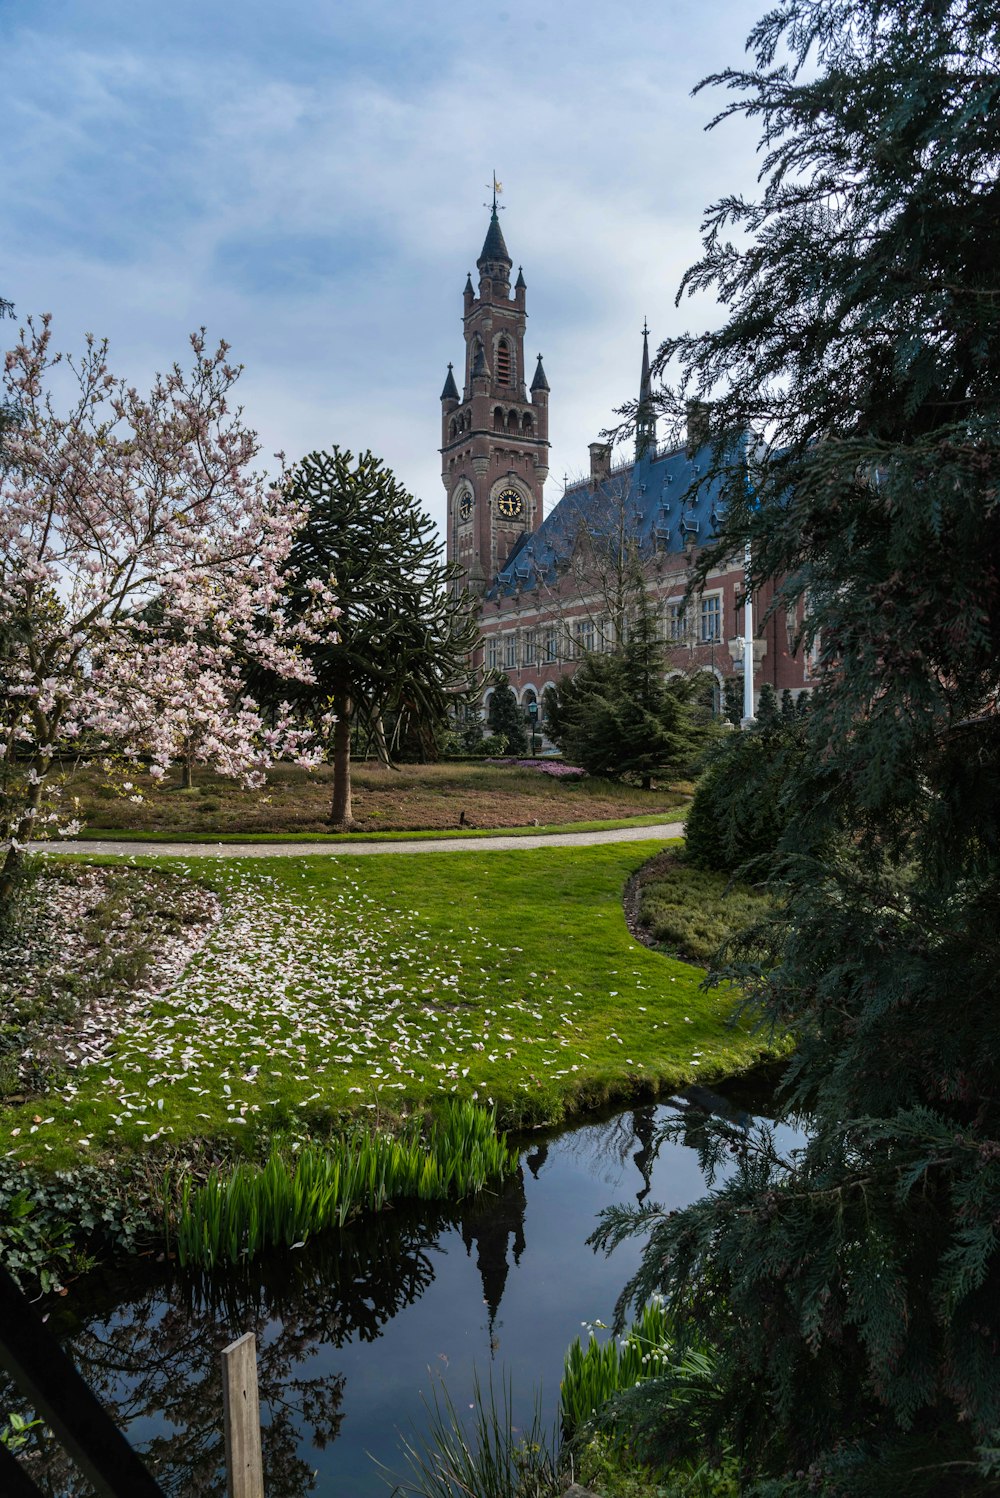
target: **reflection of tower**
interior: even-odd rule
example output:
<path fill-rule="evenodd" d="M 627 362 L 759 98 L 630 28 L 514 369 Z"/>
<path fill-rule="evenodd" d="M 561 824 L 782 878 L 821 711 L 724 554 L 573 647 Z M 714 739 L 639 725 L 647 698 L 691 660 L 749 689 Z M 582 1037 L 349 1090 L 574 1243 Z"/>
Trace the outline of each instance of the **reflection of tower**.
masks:
<path fill-rule="evenodd" d="M 491 1200 L 481 1197 L 463 1212 L 461 1232 L 466 1249 L 470 1256 L 475 1243 L 477 1251 L 476 1262 L 482 1279 L 484 1302 L 488 1309 L 488 1326 L 491 1342 L 491 1350 L 495 1350 L 494 1329 L 509 1270 L 507 1255 L 509 1239 L 513 1238 L 513 1257 L 516 1266 L 525 1248 L 524 1221 L 526 1206 L 523 1173 L 519 1167 L 515 1177 L 506 1184 L 499 1198 Z"/>
<path fill-rule="evenodd" d="M 643 1180 L 643 1187 L 636 1195 L 637 1202 L 642 1203 L 651 1191 L 651 1173 L 653 1161 L 655 1157 L 654 1138 L 655 1110 L 653 1105 L 647 1105 L 633 1110 L 633 1131 L 634 1137 L 641 1147 L 634 1153 L 633 1158 Z"/>

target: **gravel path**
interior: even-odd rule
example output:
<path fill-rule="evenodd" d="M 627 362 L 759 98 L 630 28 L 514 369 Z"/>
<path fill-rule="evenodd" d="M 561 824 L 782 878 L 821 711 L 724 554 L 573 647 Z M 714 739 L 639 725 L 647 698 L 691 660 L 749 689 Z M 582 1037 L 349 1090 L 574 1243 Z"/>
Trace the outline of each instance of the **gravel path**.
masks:
<path fill-rule="evenodd" d="M 350 856 L 384 854 L 481 851 L 486 852 L 666 839 L 683 837 L 684 823 L 677 822 L 625 829 L 521 836 L 496 836 L 473 838 L 435 838 L 380 842 L 220 843 L 77 841 L 34 843 L 29 845 L 32 852 L 131 856 L 150 855 L 192 858 L 205 857 L 228 858 L 243 857 Z"/>

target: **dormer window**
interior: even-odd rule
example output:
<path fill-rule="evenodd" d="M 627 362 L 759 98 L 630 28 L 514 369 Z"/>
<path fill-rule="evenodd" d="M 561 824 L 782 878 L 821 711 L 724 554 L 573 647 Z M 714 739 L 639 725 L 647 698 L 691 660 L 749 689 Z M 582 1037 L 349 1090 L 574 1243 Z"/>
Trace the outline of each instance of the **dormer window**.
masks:
<path fill-rule="evenodd" d="M 501 339 L 497 346 L 496 367 L 497 383 L 507 386 L 511 384 L 511 353 L 509 344 L 505 339 Z"/>

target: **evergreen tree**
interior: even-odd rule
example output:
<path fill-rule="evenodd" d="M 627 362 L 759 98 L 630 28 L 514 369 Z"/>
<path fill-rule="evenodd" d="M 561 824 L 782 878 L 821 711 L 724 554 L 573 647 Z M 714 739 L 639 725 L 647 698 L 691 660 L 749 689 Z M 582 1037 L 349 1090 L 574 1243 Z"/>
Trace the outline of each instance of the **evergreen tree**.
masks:
<path fill-rule="evenodd" d="M 1000 1410 L 1000 1007 L 995 996 L 1000 959 L 1000 585 L 1000 294 L 1000 10 L 969 0 L 779 0 L 750 36 L 753 66 L 713 78 L 737 96 L 724 110 L 761 119 L 766 156 L 761 201 L 729 197 L 709 211 L 703 258 L 686 276 L 688 290 L 716 289 L 729 309 L 723 326 L 664 346 L 685 372 L 670 406 L 679 415 L 685 396 L 714 394 L 715 471 L 724 470 L 730 500 L 719 545 L 701 560 L 700 573 L 751 544 L 753 586 L 774 582 L 776 608 L 804 610 L 803 644 L 818 651 L 819 682 L 803 720 L 804 746 L 784 797 L 791 811 L 773 884 L 781 903 L 770 930 L 735 948 L 728 965 L 765 1022 L 797 1042 L 782 1088 L 783 1108 L 809 1117 L 809 1144 L 798 1158 L 783 1158 L 770 1136 L 715 1135 L 705 1149 L 738 1165 L 714 1196 L 681 1213 L 619 1212 L 604 1223 L 604 1245 L 634 1230 L 651 1235 L 633 1294 L 663 1289 L 673 1301 L 681 1333 L 717 1348 L 716 1433 L 740 1454 L 746 1491 L 791 1494 L 953 1494 L 995 1491 Z M 767 431 L 768 446 L 750 447 L 753 504 L 744 467 L 725 458 L 752 428 Z M 659 1406 L 660 1433 L 671 1440 L 669 1406 Z"/>
<path fill-rule="evenodd" d="M 387 721 L 401 732 L 407 722 L 443 723 L 469 688 L 468 656 L 478 636 L 474 598 L 454 590 L 459 570 L 440 561 L 433 523 L 380 460 L 367 451 L 355 460 L 350 451 L 337 448 L 308 455 L 291 474 L 287 493 L 307 514 L 296 536 L 285 568 L 287 609 L 292 617 L 307 614 L 315 587 L 334 580 L 340 613 L 333 631 L 321 643 L 305 646 L 316 681 L 293 692 L 297 704 L 318 719 L 331 707 L 334 713 L 332 825 L 345 830 L 353 826 L 350 777 L 352 720 L 356 719 L 380 741 L 386 759 L 391 749 L 385 730 Z M 259 695 L 268 696 L 268 682 L 258 678 L 253 684 Z M 287 698 L 290 684 L 280 683 L 275 687 Z"/>
<path fill-rule="evenodd" d="M 739 727 L 743 717 L 744 693 L 742 677 L 730 676 L 725 679 L 724 688 L 724 718 L 735 727 Z"/>
<path fill-rule="evenodd" d="M 488 722 L 492 733 L 505 739 L 507 753 L 515 756 L 525 755 L 528 748 L 523 715 L 506 675 L 501 675 L 491 695 L 488 710 Z"/>
<path fill-rule="evenodd" d="M 560 683 L 548 714 L 549 732 L 568 757 L 591 773 L 613 778 L 634 777 L 648 790 L 654 777 L 671 778 L 689 771 L 697 750 L 707 739 L 712 729 L 692 708 L 693 683 L 680 677 L 664 683 L 665 657 L 643 589 L 639 589 L 626 643 L 616 653 L 589 653 L 573 675 Z"/>

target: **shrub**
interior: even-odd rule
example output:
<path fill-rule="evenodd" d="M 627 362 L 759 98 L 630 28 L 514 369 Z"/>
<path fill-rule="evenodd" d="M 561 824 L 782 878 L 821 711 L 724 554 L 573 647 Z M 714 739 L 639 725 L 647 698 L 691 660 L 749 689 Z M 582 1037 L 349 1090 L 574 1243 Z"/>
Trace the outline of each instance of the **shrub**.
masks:
<path fill-rule="evenodd" d="M 686 825 L 686 846 L 688 862 L 699 868 L 726 871 L 745 869 L 754 878 L 763 877 L 771 867 L 794 808 L 789 799 L 790 776 L 801 760 L 805 728 L 800 716 L 783 718 L 776 709 L 770 716 L 747 729 L 727 735 L 710 749 L 705 770 L 698 783 Z"/>

